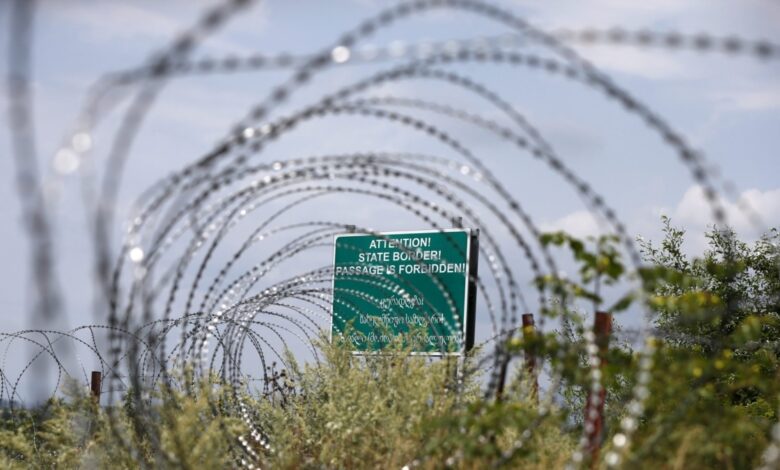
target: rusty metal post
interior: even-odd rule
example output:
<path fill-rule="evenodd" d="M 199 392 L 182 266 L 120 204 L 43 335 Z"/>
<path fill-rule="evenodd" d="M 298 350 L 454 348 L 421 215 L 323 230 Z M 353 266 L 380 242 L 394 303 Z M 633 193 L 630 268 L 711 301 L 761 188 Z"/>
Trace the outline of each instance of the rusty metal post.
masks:
<path fill-rule="evenodd" d="M 91 376 L 91 393 L 94 400 L 99 403 L 100 399 L 101 391 L 101 379 L 102 375 L 100 371 L 92 371 Z"/>
<path fill-rule="evenodd" d="M 527 313 L 522 315 L 524 347 L 525 370 L 530 380 L 532 399 L 535 403 L 538 402 L 538 379 L 536 371 L 537 363 L 534 352 L 529 344 L 535 338 L 535 325 L 533 313 Z"/>
<path fill-rule="evenodd" d="M 596 468 L 598 463 L 599 454 L 602 438 L 604 419 L 603 415 L 606 390 L 602 374 L 602 385 L 598 392 L 595 401 L 589 388 L 585 410 L 584 422 L 586 423 L 586 434 L 588 441 L 588 450 L 590 453 L 591 468 Z M 612 317 L 609 313 L 603 312 L 596 312 L 595 316 L 594 327 L 595 343 L 598 348 L 599 366 L 600 370 L 604 370 L 606 363 L 606 357 L 608 350 L 610 337 L 612 329 Z"/>

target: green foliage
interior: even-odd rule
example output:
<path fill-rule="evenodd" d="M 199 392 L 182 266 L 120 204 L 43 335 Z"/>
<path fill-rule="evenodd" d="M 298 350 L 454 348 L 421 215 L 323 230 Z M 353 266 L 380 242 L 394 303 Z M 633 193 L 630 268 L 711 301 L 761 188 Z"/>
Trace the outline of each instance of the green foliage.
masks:
<path fill-rule="evenodd" d="M 428 422 L 424 428 L 425 445 L 423 454 L 426 458 L 427 468 L 440 468 L 442 463 L 457 462 L 456 468 L 488 468 L 498 462 L 510 467 L 538 469 L 561 468 L 575 449 L 576 435 L 564 429 L 564 415 L 555 411 L 551 416 L 540 419 L 535 407 L 527 396 L 520 400 L 504 400 L 497 402 L 475 401 L 448 414 L 437 417 Z M 521 438 L 523 443 L 522 448 L 515 445 Z"/>
<path fill-rule="evenodd" d="M 622 266 L 614 237 L 580 241 L 562 233 L 544 234 L 542 244 L 567 247 L 579 265 L 580 281 L 549 277 L 537 280 L 537 284 L 563 300 L 561 311 L 571 299 L 591 300 L 596 311 L 601 304 L 600 283 L 618 286 L 628 280 L 639 279 L 643 290 L 625 294 L 609 311 L 613 313 L 627 309 L 639 299 L 655 314 L 656 346 L 649 382 L 635 389 L 640 359 L 627 344 L 612 343 L 603 357 L 607 364 L 602 370 L 602 384 L 606 389 L 606 443 L 619 431 L 634 389 L 642 399 L 643 412 L 626 457 L 629 467 L 658 468 L 755 468 L 768 442 L 772 425 L 777 422 L 780 392 L 779 343 L 780 255 L 777 248 L 780 238 L 776 228 L 751 245 L 738 240 L 732 229 L 713 230 L 707 234 L 709 247 L 701 258 L 690 258 L 683 253 L 684 231 L 672 226 L 669 218 L 663 218 L 665 236 L 658 247 L 640 238 L 641 251 L 649 265 L 630 277 Z M 570 412 L 568 423 L 581 430 L 583 409 L 589 383 L 584 338 L 584 316 L 567 310 L 568 330 L 531 341 L 516 340 L 511 345 L 516 352 L 530 348 L 563 374 L 560 392 Z"/>
<path fill-rule="evenodd" d="M 5 412 L 0 433 L 0 468 L 109 468 L 134 469 L 143 466 L 158 468 L 229 468 L 232 464 L 231 447 L 244 428 L 243 423 L 222 410 L 215 409 L 216 403 L 226 406 L 232 401 L 224 388 L 213 390 L 208 381 L 202 381 L 196 394 L 186 394 L 164 387 L 154 397 L 155 404 L 142 413 L 133 407 L 100 408 L 84 391 L 74 390 L 68 399 L 53 399 L 40 408 L 32 410 L 17 410 L 12 414 Z M 144 429 L 133 428 L 140 417 L 144 423 Z M 128 414 L 128 410 L 133 410 L 133 415 Z"/>
<path fill-rule="evenodd" d="M 434 360 L 410 354 L 408 349 L 397 348 L 381 355 L 362 357 L 353 356 L 343 347 L 322 342 L 319 347 L 324 353 L 324 361 L 317 365 L 307 365 L 302 371 L 293 360 L 289 375 L 298 386 L 296 394 L 282 407 L 274 406 L 266 400 L 257 404 L 262 421 L 272 423 L 270 429 L 275 451 L 265 463 L 274 468 L 378 468 L 400 468 L 416 460 L 424 468 L 439 468 L 446 459 L 457 459 L 458 466 L 466 468 L 482 468 L 497 460 L 531 422 L 535 414 L 527 401 L 515 400 L 508 404 L 482 400 L 473 375 L 462 384 L 457 381 L 457 360 Z M 519 453 L 513 458 L 528 469 L 562 465 L 574 439 L 560 432 L 550 419 L 534 436 L 532 450 Z"/>
<path fill-rule="evenodd" d="M 508 465 L 534 469 L 560 468 L 573 450 L 576 436 L 561 429 L 563 415 L 554 410 L 540 420 L 534 403 L 513 384 L 502 402 L 482 399 L 476 376 L 464 379 L 458 374 L 458 359 L 435 360 L 410 354 L 409 350 L 399 348 L 377 356 L 355 357 L 342 345 L 323 342 L 319 345 L 323 355 L 322 362 L 301 367 L 289 355 L 287 371 L 274 376 L 295 386 L 274 387 L 263 397 L 239 394 L 251 416 L 268 434 L 274 452 L 267 453 L 256 447 L 262 468 L 399 468 L 416 461 L 419 468 L 439 468 L 447 460 L 458 468 L 485 468 L 505 459 Z M 214 387 L 213 381 L 202 381 L 194 394 L 163 387 L 151 403 L 134 403 L 129 392 L 124 404 L 113 408 L 99 408 L 89 399 L 51 402 L 46 412 L 31 419 L 40 430 L 28 433 L 26 428 L 5 420 L 10 439 L 4 437 L 0 458 L 6 468 L 50 467 L 63 468 L 138 468 L 142 465 L 155 468 L 231 468 L 238 436 L 246 432 L 243 423 L 234 417 L 240 413 L 229 387 Z M 72 433 L 72 422 L 89 417 L 92 424 L 77 443 Z M 525 445 L 512 451 L 519 438 L 525 439 Z M 40 450 L 43 439 L 51 455 Z M 144 424 L 141 430 L 133 426 L 140 419 Z M 459 367 L 469 368 L 468 360 Z"/>
<path fill-rule="evenodd" d="M 753 340 L 766 345 L 780 337 L 780 234 L 775 228 L 752 245 L 739 241 L 732 229 L 714 229 L 707 234 L 709 248 L 701 259 L 689 259 L 682 251 L 684 231 L 672 226 L 669 218 L 663 217 L 665 237 L 659 248 L 648 242 L 640 239 L 641 247 L 647 261 L 653 263 L 655 270 L 645 277 L 647 288 L 656 295 L 653 306 L 659 313 L 658 326 L 677 334 L 676 344 L 704 343 L 705 350 L 717 351 L 715 344 L 726 341 L 751 315 L 761 322 L 760 333 Z M 780 351 L 775 343 L 775 354 Z"/>
<path fill-rule="evenodd" d="M 2 426 L 0 426 L 0 463 L 2 468 L 28 468 L 32 467 L 51 468 L 69 468 L 78 466 L 81 456 L 89 446 L 89 437 L 97 426 L 98 410 L 94 403 L 75 392 L 71 386 L 68 390 L 74 395 L 68 401 L 56 398 L 50 400 L 38 409 L 30 410 L 20 410 L 11 415 L 7 410 L 3 412 Z"/>
<path fill-rule="evenodd" d="M 760 361 L 736 359 L 730 350 L 724 350 L 716 357 L 702 353 L 701 348 L 660 343 L 655 355 L 656 371 L 647 388 L 648 392 L 643 420 L 635 436 L 632 462 L 680 468 L 755 468 L 761 454 L 768 443 L 771 426 L 777 421 L 778 395 L 780 391 L 776 369 L 776 357 L 762 366 Z M 773 373 L 764 366 L 775 368 Z"/>
<path fill-rule="evenodd" d="M 584 426 L 582 412 L 592 380 L 586 350 L 587 316 L 566 312 L 570 328 L 562 333 L 527 330 L 505 344 L 516 366 L 499 401 L 481 394 L 484 378 L 460 371 L 477 369 L 474 357 L 433 359 L 411 355 L 409 345 L 396 344 L 381 355 L 353 356 L 343 344 L 320 340 L 321 362 L 300 366 L 288 352 L 285 371 L 270 370 L 270 384 L 258 395 L 245 387 L 222 384 L 214 377 L 196 380 L 186 371 L 149 395 L 131 390 L 116 407 L 98 407 L 85 391 L 74 387 L 65 399 L 53 399 L 38 409 L 5 412 L 0 420 L 0 468 L 229 468 L 248 454 L 239 452 L 239 437 L 249 432 L 241 418 L 247 412 L 270 439 L 270 453 L 250 442 L 262 468 L 398 468 L 413 463 L 415 468 L 562 468 L 576 448 Z M 616 320 L 613 340 L 602 349 L 601 384 L 606 390 L 604 447 L 601 456 L 612 450 L 620 451 L 626 468 L 752 468 L 758 465 L 780 407 L 779 319 L 780 291 L 778 233 L 775 229 L 753 245 L 739 241 L 730 229 L 709 232 L 709 248 L 701 258 L 690 258 L 683 252 L 684 232 L 663 219 L 665 236 L 658 247 L 642 239 L 639 243 L 648 266 L 629 274 L 613 236 L 581 241 L 563 233 L 545 234 L 542 243 L 567 249 L 579 266 L 578 281 L 549 277 L 535 280 L 539 286 L 565 299 L 583 299 L 601 309 L 604 285 L 618 291 L 630 281 L 640 284 L 643 290 L 625 293 L 609 310 L 615 314 L 639 303 L 656 315 L 651 372 L 641 372 L 644 360 L 629 344 L 614 340 L 622 331 Z M 561 375 L 557 398 L 541 412 L 522 358 L 530 354 Z M 616 448 L 622 423 L 632 413 L 640 417 L 627 447 Z"/>
<path fill-rule="evenodd" d="M 580 283 L 553 275 L 548 275 L 540 277 L 535 280 L 538 287 L 548 289 L 556 296 L 562 299 L 573 298 L 581 298 L 592 302 L 595 310 L 599 310 L 603 301 L 601 290 L 603 285 L 610 286 L 614 285 L 626 274 L 626 269 L 616 245 L 619 240 L 615 235 L 604 235 L 583 241 L 562 232 L 544 233 L 540 238 L 540 242 L 546 246 L 552 245 L 569 248 L 574 259 L 579 265 Z M 628 308 L 633 298 L 633 294 L 628 294 L 607 309 L 611 312 L 623 311 Z M 594 247 L 589 250 L 589 244 Z"/>
<path fill-rule="evenodd" d="M 773 230 L 752 245 L 739 241 L 732 229 L 713 230 L 707 234 L 710 246 L 701 259 L 690 259 L 683 253 L 684 231 L 672 226 L 669 218 L 663 218 L 665 237 L 659 247 L 640 239 L 644 257 L 655 266 L 641 274 L 651 296 L 648 303 L 657 314 L 658 336 L 662 339 L 655 355 L 656 372 L 649 387 L 643 424 L 637 434 L 635 462 L 655 462 L 701 468 L 752 468 L 758 464 L 761 453 L 767 444 L 772 423 L 777 422 L 780 391 L 780 368 L 778 343 L 780 303 L 778 232 Z"/>

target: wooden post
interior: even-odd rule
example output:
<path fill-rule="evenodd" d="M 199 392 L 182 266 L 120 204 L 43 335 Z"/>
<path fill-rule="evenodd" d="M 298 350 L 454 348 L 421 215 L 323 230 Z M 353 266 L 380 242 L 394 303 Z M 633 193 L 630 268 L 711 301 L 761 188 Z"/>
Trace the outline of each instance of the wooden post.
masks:
<path fill-rule="evenodd" d="M 526 372 L 531 382 L 531 387 L 532 399 L 535 403 L 538 402 L 538 380 L 536 372 L 536 358 L 531 346 L 529 344 L 533 339 L 535 335 L 535 325 L 533 313 L 522 314 L 523 336 L 525 347 L 524 355 Z"/>
<path fill-rule="evenodd" d="M 593 400 L 590 388 L 589 389 L 585 406 L 585 412 L 584 421 L 586 424 L 586 434 L 588 441 L 588 451 L 590 452 L 591 464 L 591 468 L 596 468 L 598 461 L 603 430 L 604 418 L 603 413 L 606 394 L 606 389 L 604 385 L 604 377 L 602 374 L 601 387 L 598 392 L 597 399 Z M 610 314 L 605 312 L 596 312 L 595 316 L 594 327 L 595 343 L 598 348 L 599 366 L 600 370 L 604 370 L 606 363 L 606 359 L 612 327 L 612 318 Z M 588 424 L 592 426 L 588 429 Z"/>
<path fill-rule="evenodd" d="M 101 377 L 102 375 L 100 371 L 92 371 L 91 376 L 91 390 L 92 396 L 95 401 L 99 403 L 100 402 L 101 388 Z"/>

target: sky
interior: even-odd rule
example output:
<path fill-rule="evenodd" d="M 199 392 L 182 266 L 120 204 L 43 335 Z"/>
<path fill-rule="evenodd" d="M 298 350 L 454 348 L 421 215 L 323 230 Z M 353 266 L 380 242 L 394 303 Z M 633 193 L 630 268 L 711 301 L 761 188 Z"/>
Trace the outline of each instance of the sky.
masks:
<path fill-rule="evenodd" d="M 708 167 L 732 183 L 736 191 L 762 218 L 766 227 L 754 227 L 731 199 L 723 200 L 732 225 L 743 238 L 755 239 L 764 228 L 780 226 L 779 148 L 780 144 L 780 61 L 712 53 L 576 43 L 571 46 L 662 117 L 705 157 Z M 704 232 L 713 222 L 700 190 L 675 154 L 640 121 L 592 89 L 557 77 L 493 65 L 466 64 L 452 68 L 490 85 L 535 124 L 572 169 L 596 189 L 626 223 L 631 234 L 659 240 L 661 213 L 688 231 L 686 250 L 699 254 L 705 247 Z M 214 1 L 130 1 L 42 0 L 36 13 L 33 57 L 36 134 L 41 172 L 52 176 L 51 161 L 73 125 L 91 84 L 106 73 L 138 66 L 194 21 Z M 134 146 L 120 190 L 119 215 L 126 218 L 137 196 L 154 182 L 200 157 L 277 84 L 291 76 L 291 70 L 265 71 L 176 78 L 162 91 Z M 544 30 L 622 27 L 689 34 L 706 33 L 779 43 L 780 4 L 768 0 L 623 2 L 615 0 L 540 2 L 507 0 L 498 4 Z M 256 3 L 202 43 L 192 58 L 311 53 L 336 42 L 339 36 L 389 3 L 366 0 L 309 1 Z M 475 155 L 502 180 L 545 230 L 565 230 L 579 236 L 596 235 L 605 226 L 590 214 L 576 194 L 543 166 L 485 133 L 444 118 L 447 130 L 468 142 Z M 58 277 L 65 296 L 66 315 L 56 327 L 65 328 L 102 320 L 93 308 L 91 253 L 78 172 L 57 179 L 55 222 Z M 20 205 L 16 196 L 7 124 L 0 129 L 0 178 L 0 209 L 3 262 L 0 266 L 0 323 L 4 332 L 30 327 L 26 314 L 30 303 L 27 241 L 21 227 Z M 268 149 L 267 161 L 366 149 L 446 153 L 446 149 L 382 123 L 338 119 L 301 128 L 297 137 Z M 379 45 L 472 38 L 509 33 L 507 27 L 457 12 L 428 13 L 380 31 L 368 42 Z M 287 113 L 326 93 L 396 63 L 333 66 L 291 97 L 279 111 Z M 497 119 L 494 108 L 435 83 L 400 81 L 381 88 L 371 96 L 424 97 Z M 342 201 L 297 214 L 301 218 L 321 216 L 384 230 L 416 229 L 408 218 L 393 218 L 370 204 L 347 208 Z M 97 167 L 108 150 L 119 113 L 114 113 L 93 136 Z M 0 73 L 6 74 L 8 5 L 0 3 Z M 8 98 L 1 96 L 0 105 L 5 111 Z"/>

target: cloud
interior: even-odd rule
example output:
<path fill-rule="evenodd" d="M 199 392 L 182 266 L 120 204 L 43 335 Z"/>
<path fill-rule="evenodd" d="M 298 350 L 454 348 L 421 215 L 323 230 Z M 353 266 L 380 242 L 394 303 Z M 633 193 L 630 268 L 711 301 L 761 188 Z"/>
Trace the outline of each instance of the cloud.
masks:
<path fill-rule="evenodd" d="M 541 222 L 540 227 L 541 232 L 562 231 L 579 238 L 584 238 L 590 236 L 597 236 L 605 232 L 601 224 L 592 213 L 586 210 L 581 210 L 566 215 L 551 222 Z"/>
<path fill-rule="evenodd" d="M 737 231 L 746 235 L 753 235 L 768 227 L 756 227 L 750 216 L 751 212 L 758 216 L 765 225 L 772 226 L 780 225 L 780 188 L 764 191 L 757 189 L 750 189 L 741 193 L 738 201 L 720 200 L 724 207 L 729 225 Z M 671 214 L 682 224 L 688 226 L 703 228 L 713 224 L 711 207 L 704 194 L 703 189 L 696 184 L 687 190 Z"/>
<path fill-rule="evenodd" d="M 712 208 L 701 187 L 696 184 L 687 189 L 677 203 L 672 207 L 655 207 L 648 211 L 641 211 L 627 221 L 631 231 L 652 239 L 661 234 L 657 232 L 659 226 L 658 219 L 659 215 L 668 215 L 672 220 L 672 225 L 686 230 L 685 243 L 686 252 L 699 256 L 707 249 L 708 241 L 705 234 L 713 229 L 714 223 Z M 780 188 L 766 190 L 749 189 L 742 192 L 736 200 L 720 200 L 726 214 L 728 225 L 735 230 L 741 239 L 747 241 L 754 241 L 771 228 L 780 226 Z M 545 221 L 539 224 L 541 232 L 564 231 L 579 238 L 598 235 L 612 231 L 609 226 L 586 209 L 572 212 L 552 221 Z"/>
<path fill-rule="evenodd" d="M 780 86 L 773 86 L 761 89 L 748 89 L 725 92 L 718 93 L 715 98 L 719 103 L 722 106 L 732 110 L 751 111 L 760 111 L 780 109 Z"/>
<path fill-rule="evenodd" d="M 623 0 L 593 0 L 589 1 L 561 0 L 554 2 L 542 2 L 531 0 L 514 0 L 513 5 L 520 7 L 531 24 L 548 31 L 567 29 L 578 31 L 589 28 L 607 30 L 618 27 L 629 31 L 646 30 L 661 32 L 677 32 L 688 35 L 706 32 L 716 35 L 734 35 L 748 39 L 771 38 L 776 37 L 777 24 L 780 13 L 780 3 L 757 0 L 738 2 L 723 0 L 660 0 L 644 2 L 627 2 Z M 587 46 L 577 42 L 570 44 L 581 54 L 606 70 L 654 79 L 683 78 L 722 79 L 726 76 L 721 70 L 713 71 L 710 61 L 720 61 L 720 54 L 704 55 L 709 61 L 695 59 L 699 54 L 688 51 L 676 53 L 655 45 L 645 48 L 632 45 Z"/>
<path fill-rule="evenodd" d="M 171 39 L 183 24 L 157 12 L 128 3 L 107 3 L 74 3 L 60 10 L 61 14 L 72 23 L 79 25 L 94 39 L 104 41 L 109 41 L 135 39 Z"/>
<path fill-rule="evenodd" d="M 735 230 L 741 239 L 748 241 L 756 240 L 771 227 L 780 227 L 780 188 L 767 190 L 751 189 L 743 191 L 736 201 L 720 200 L 726 214 L 728 225 Z M 713 228 L 714 223 L 711 206 L 705 196 L 701 186 L 695 185 L 687 189 L 680 200 L 674 208 L 662 208 L 658 212 L 671 216 L 672 224 L 686 230 L 686 243 L 690 252 L 699 254 L 707 248 L 707 240 L 704 234 Z"/>
<path fill-rule="evenodd" d="M 174 2 L 174 9 L 164 11 L 157 8 L 145 8 L 131 2 L 68 2 L 67 6 L 56 9 L 57 14 L 66 21 L 80 28 L 87 38 L 100 43 L 126 43 L 130 41 L 147 41 L 152 44 L 165 44 L 174 38 L 181 32 L 195 24 L 197 15 L 205 6 L 197 2 L 196 8 L 186 9 L 189 4 Z M 225 39 L 218 32 L 216 37 L 208 37 L 204 43 L 205 48 L 222 53 L 246 54 L 252 50 L 236 42 Z M 252 15 L 255 31 L 258 26 L 258 15 Z M 187 16 L 181 15 L 182 10 L 194 13 Z"/>
<path fill-rule="evenodd" d="M 693 8 L 692 2 L 680 2 L 676 0 L 658 0 L 651 2 L 626 2 L 622 0 L 593 0 L 586 2 L 575 0 L 556 2 L 555 6 L 550 8 L 545 3 L 531 0 L 516 0 L 515 3 L 531 10 L 534 22 L 544 27 L 579 26 L 587 25 L 592 27 L 621 25 L 625 26 L 640 25 L 646 25 L 650 22 L 674 15 L 678 15 Z"/>
<path fill-rule="evenodd" d="M 211 83 L 199 82 L 182 82 L 169 90 L 165 100 L 161 100 L 155 112 L 155 117 L 165 119 L 165 124 L 172 124 L 186 130 L 200 132 L 207 132 L 217 138 L 228 129 L 230 124 L 240 118 L 245 111 L 247 104 L 256 100 L 252 93 L 241 88 L 233 88 L 226 86 L 215 86 Z"/>
<path fill-rule="evenodd" d="M 689 78 L 691 72 L 682 62 L 682 57 L 671 55 L 663 51 L 651 51 L 632 48 L 623 48 L 607 46 L 598 47 L 580 48 L 581 54 L 597 66 L 605 70 L 648 79 L 661 80 Z"/>
<path fill-rule="evenodd" d="M 585 126 L 580 125 L 573 121 L 566 121 L 558 119 L 544 124 L 545 134 L 549 142 L 558 150 L 561 155 L 569 155 L 576 156 L 581 158 L 597 156 L 604 148 L 604 142 L 600 136 Z"/>

